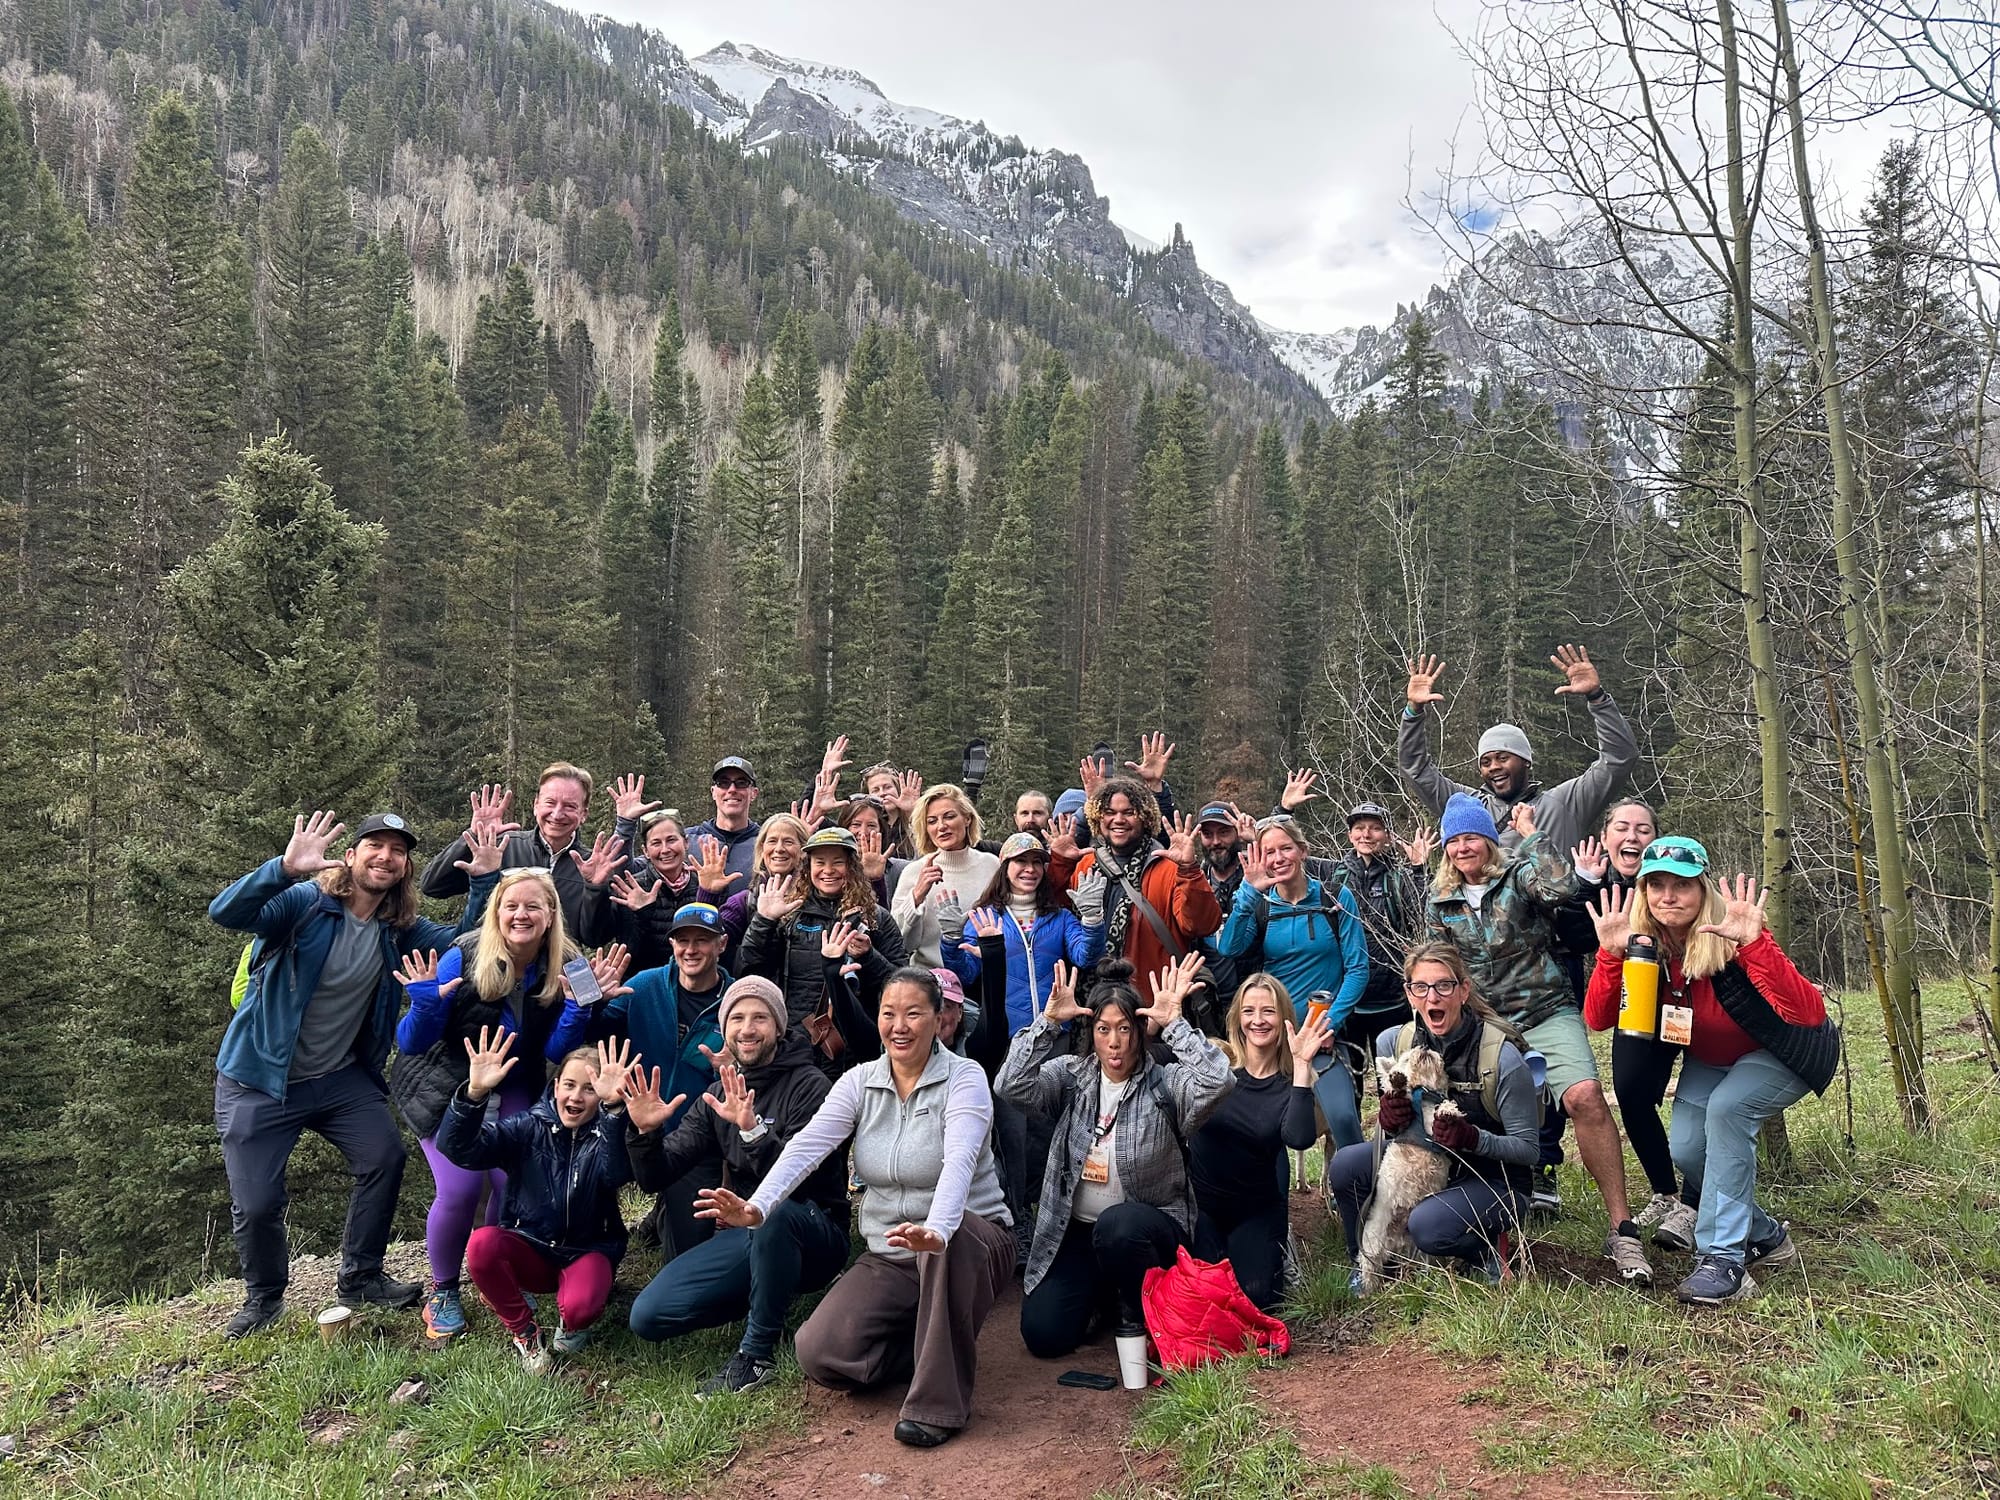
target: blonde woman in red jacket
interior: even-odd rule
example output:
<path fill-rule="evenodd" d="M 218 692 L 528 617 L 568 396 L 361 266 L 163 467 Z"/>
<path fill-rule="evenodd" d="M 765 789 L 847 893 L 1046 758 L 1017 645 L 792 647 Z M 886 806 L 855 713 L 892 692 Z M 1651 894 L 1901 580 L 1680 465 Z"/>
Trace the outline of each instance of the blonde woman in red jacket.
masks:
<path fill-rule="evenodd" d="M 1596 1030 L 1616 1023 L 1622 995 L 1622 965 L 1631 934 L 1648 934 L 1659 944 L 1661 1035 L 1687 1045 L 1670 1124 L 1670 1149 L 1690 1194 L 1699 1195 L 1695 1268 L 1676 1293 L 1683 1303 L 1712 1306 L 1755 1294 L 1752 1267 L 1777 1268 L 1799 1258 L 1787 1229 L 1756 1204 L 1757 1138 L 1762 1123 L 1808 1093 L 1824 1093 L 1838 1064 L 1839 1037 L 1816 987 L 1804 978 L 1765 928 L 1766 893 L 1746 874 L 1718 882 L 1702 844 L 1672 835 L 1647 846 L 1631 894 L 1609 887 L 1592 908 L 1600 948 L 1585 1000 L 1585 1021 Z"/>

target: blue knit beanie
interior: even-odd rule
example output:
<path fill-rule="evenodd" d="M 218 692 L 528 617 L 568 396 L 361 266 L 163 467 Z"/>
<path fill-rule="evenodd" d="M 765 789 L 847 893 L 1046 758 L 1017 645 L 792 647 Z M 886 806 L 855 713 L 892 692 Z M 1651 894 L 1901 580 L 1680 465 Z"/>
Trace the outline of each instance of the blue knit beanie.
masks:
<path fill-rule="evenodd" d="M 1082 813 L 1087 798 L 1081 788 L 1070 788 L 1061 793 L 1055 802 L 1052 812 L 1053 817 Z"/>
<path fill-rule="evenodd" d="M 1463 793 L 1455 793 L 1449 799 L 1442 815 L 1440 837 L 1442 842 L 1447 843 L 1455 836 L 1468 833 L 1476 834 L 1498 845 L 1498 832 L 1494 821 L 1486 806 L 1476 797 Z"/>

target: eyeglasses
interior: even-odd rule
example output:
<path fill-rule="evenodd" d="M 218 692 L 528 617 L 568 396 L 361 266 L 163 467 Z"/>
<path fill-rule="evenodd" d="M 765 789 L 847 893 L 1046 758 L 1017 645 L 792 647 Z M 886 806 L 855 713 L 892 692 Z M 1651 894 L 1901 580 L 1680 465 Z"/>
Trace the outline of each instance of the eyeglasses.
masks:
<path fill-rule="evenodd" d="M 1408 995 L 1418 998 L 1424 998 L 1434 994 L 1441 999 L 1448 999 L 1461 989 L 1461 981 L 1454 978 L 1436 982 L 1413 980 L 1405 980 L 1404 989 Z"/>

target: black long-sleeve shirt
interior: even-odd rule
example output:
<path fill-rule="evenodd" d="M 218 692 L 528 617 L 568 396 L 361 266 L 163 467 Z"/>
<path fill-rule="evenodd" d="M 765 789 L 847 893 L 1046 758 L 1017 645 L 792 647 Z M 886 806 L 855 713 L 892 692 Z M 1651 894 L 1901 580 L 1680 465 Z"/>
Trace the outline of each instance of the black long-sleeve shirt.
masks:
<path fill-rule="evenodd" d="M 1234 1086 L 1188 1143 L 1197 1205 L 1204 1213 L 1234 1219 L 1282 1203 L 1290 1181 L 1283 1151 L 1307 1149 L 1318 1138 L 1312 1089 L 1295 1085 L 1285 1072 L 1258 1079 L 1237 1068 Z"/>

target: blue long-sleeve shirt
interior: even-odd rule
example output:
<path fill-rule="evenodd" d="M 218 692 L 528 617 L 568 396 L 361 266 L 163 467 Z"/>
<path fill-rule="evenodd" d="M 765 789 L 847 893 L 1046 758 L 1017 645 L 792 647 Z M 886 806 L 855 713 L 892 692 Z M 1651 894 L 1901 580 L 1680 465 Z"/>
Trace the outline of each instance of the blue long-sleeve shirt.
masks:
<path fill-rule="evenodd" d="M 1294 1002 L 1297 1021 L 1302 1022 L 1310 993 L 1323 989 L 1333 994 L 1328 1021 L 1336 1030 L 1357 1005 L 1365 989 L 1369 972 L 1365 933 L 1353 894 L 1343 886 L 1336 899 L 1341 918 L 1329 922 L 1321 881 L 1309 878 L 1304 899 L 1294 905 L 1275 891 L 1259 892 L 1246 881 L 1238 889 L 1227 920 L 1215 941 L 1220 951 L 1231 958 L 1245 958 L 1258 948 L 1259 904 L 1266 904 L 1261 967 L 1285 985 Z"/>

